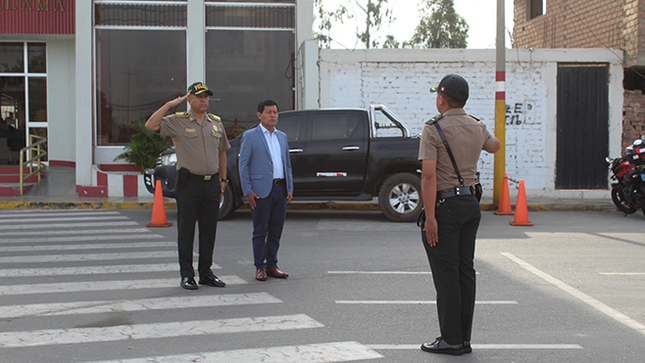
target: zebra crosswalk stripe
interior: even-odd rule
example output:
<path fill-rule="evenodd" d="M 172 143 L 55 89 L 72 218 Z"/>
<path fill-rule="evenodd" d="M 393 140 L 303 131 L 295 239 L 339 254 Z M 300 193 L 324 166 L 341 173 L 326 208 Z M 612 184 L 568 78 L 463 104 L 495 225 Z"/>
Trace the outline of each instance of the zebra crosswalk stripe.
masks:
<path fill-rule="evenodd" d="M 170 310 L 186 308 L 243 305 L 278 303 L 283 301 L 265 292 L 259 293 L 210 295 L 206 296 L 187 296 L 130 300 L 102 301 L 89 301 L 58 303 L 53 303 L 4 306 L 0 310 L 0 319 L 11 319 L 29 316 L 54 316 L 84 314 L 111 313 L 166 309 Z"/>
<path fill-rule="evenodd" d="M 303 345 L 274 347 L 254 349 L 247 349 L 211 352 L 142 358 L 111 360 L 90 363 L 163 363 L 186 362 L 202 363 L 217 362 L 242 363 L 299 363 L 306 362 L 325 363 L 362 360 L 385 358 L 381 354 L 357 342 L 334 342 L 330 343 L 323 343 Z"/>
<path fill-rule="evenodd" d="M 114 265 L 100 266 L 65 267 L 41 268 L 5 269 L 0 269 L 0 277 L 23 277 L 46 276 L 79 275 L 108 274 L 134 273 L 145 272 L 166 272 L 170 271 L 174 272 L 178 272 L 178 263 L 149 264 Z M 221 266 L 213 264 L 210 269 L 221 269 Z"/>
<path fill-rule="evenodd" d="M 0 246 L 0 252 L 13 252 L 60 251 L 98 249 L 119 249 L 142 248 L 165 247 L 176 247 L 177 243 L 168 241 L 158 242 L 140 242 L 132 243 L 119 241 L 115 243 L 101 244 L 77 244 L 49 245 L 23 246 L 8 246 L 4 247 Z"/>
<path fill-rule="evenodd" d="M 38 229 L 45 229 L 49 230 L 59 228 L 76 228 L 99 227 L 107 227 L 112 226 L 114 227 L 140 225 L 136 221 L 132 221 L 128 220 L 129 221 L 105 222 L 94 222 L 72 223 L 43 224 L 18 224 L 14 225 L 2 226 L 2 231 L 13 230 L 29 230 L 29 232 Z"/>
<path fill-rule="evenodd" d="M 34 294 L 57 293 L 67 293 L 72 292 L 95 291 L 128 290 L 155 289 L 179 286 L 179 277 L 168 279 L 123 280 L 109 281 L 95 281 L 81 282 L 59 283 L 7 285 L 0 286 L 0 296 L 7 295 L 21 295 Z M 228 285 L 234 285 L 247 284 L 247 282 L 236 276 L 232 275 L 219 276 Z"/>
<path fill-rule="evenodd" d="M 156 234 L 149 234 L 120 235 L 117 237 L 111 234 L 107 235 L 72 236 L 56 237 L 43 237 L 21 238 L 14 238 L 3 241 L 6 243 L 33 243 L 56 242 L 75 242 L 98 241 L 104 241 L 117 239 L 121 241 L 128 239 L 141 239 L 166 238 L 162 235 Z"/>
<path fill-rule="evenodd" d="M 33 263 L 56 262 L 67 262 L 90 261 L 115 260 L 130 259 L 159 258 L 176 258 L 178 252 L 174 251 L 150 251 L 148 252 L 135 252 L 113 253 L 79 254 L 47 255 L 12 256 L 4 257 L 0 260 L 1 263 Z"/>
<path fill-rule="evenodd" d="M 85 234 L 95 235 L 102 234 L 111 234 L 134 233 L 150 233 L 150 230 L 147 228 L 121 228 L 117 229 L 94 229 L 72 230 L 67 230 L 53 231 L 49 230 L 43 231 L 30 231 L 28 232 L 19 230 L 15 230 L 7 232 L 0 232 L 0 236 L 23 235 L 27 234 L 31 236 L 40 235 L 45 235 L 49 236 L 54 235 L 62 235 Z M 4 226 L 2 230 L 5 230 Z"/>
<path fill-rule="evenodd" d="M 304 314 L 291 315 L 194 321 L 180 322 L 139 324 L 94 328 L 51 329 L 43 330 L 8 332 L 0 333 L 0 348 L 13 348 L 68 344 L 107 342 L 130 340 L 153 339 L 191 336 L 287 330 L 321 328 L 325 326 Z"/>

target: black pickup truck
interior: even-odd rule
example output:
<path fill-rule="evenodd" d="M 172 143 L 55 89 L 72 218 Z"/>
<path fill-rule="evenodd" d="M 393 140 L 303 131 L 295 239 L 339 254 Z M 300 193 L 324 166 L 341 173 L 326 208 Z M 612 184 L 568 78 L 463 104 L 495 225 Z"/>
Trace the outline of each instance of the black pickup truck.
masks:
<path fill-rule="evenodd" d="M 418 159 L 419 137 L 412 137 L 406 124 L 383 105 L 373 105 L 368 109 L 317 109 L 280 112 L 277 128 L 287 134 L 289 143 L 294 185 L 294 200 L 351 200 L 368 201 L 378 196 L 379 205 L 386 217 L 395 222 L 410 222 L 416 220 L 422 208 L 420 181 L 420 163 Z M 238 171 L 238 160 L 241 137 L 230 141 L 231 147 L 227 152 L 229 182 L 220 206 L 220 220 L 240 207 L 245 200 L 241 188 Z M 144 179 L 148 190 L 154 194 L 153 178 L 161 181 L 164 197 L 173 197 L 176 176 L 174 148 L 161 154 L 157 168 L 146 170 Z"/>

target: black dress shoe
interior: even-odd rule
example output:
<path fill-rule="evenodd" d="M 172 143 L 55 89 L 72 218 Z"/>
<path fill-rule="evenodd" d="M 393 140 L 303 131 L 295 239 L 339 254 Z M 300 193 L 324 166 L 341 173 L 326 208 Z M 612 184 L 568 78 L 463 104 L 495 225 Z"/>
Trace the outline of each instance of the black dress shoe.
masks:
<path fill-rule="evenodd" d="M 463 344 L 459 344 L 453 345 L 446 342 L 441 338 L 443 337 L 439 337 L 432 343 L 425 343 L 421 345 L 421 349 L 426 352 L 443 354 L 456 355 L 464 355 L 464 349 Z"/>
<path fill-rule="evenodd" d="M 193 277 L 183 277 L 181 280 L 180 285 L 182 288 L 190 290 L 196 290 L 199 288 L 198 287 Z"/>
<path fill-rule="evenodd" d="M 464 341 L 463 344 L 464 353 L 472 353 L 472 348 L 470 342 L 471 341 Z"/>
<path fill-rule="evenodd" d="M 202 285 L 207 285 L 217 287 L 225 287 L 226 283 L 221 280 L 216 276 L 212 274 L 209 275 L 204 277 L 200 277 L 199 283 Z"/>

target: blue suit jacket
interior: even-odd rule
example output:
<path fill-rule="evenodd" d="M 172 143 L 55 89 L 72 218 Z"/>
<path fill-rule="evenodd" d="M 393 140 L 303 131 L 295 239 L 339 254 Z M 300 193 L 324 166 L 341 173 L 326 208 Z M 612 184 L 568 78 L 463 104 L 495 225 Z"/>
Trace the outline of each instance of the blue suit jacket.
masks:
<path fill-rule="evenodd" d="M 247 131 L 242 135 L 239 162 L 239 172 L 242 189 L 245 196 L 254 193 L 261 198 L 266 198 L 269 194 L 273 186 L 273 166 L 267 142 L 260 126 Z M 274 129 L 279 141 L 282 156 L 285 178 L 286 180 L 287 192 L 293 193 L 293 186 L 292 170 L 290 160 L 288 143 L 286 134 L 276 129 Z"/>

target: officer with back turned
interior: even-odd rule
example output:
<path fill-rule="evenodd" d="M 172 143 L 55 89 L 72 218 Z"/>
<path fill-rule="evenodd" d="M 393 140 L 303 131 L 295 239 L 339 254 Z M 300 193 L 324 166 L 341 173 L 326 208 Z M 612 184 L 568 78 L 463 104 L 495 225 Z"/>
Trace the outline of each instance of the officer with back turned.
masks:
<path fill-rule="evenodd" d="M 476 165 L 482 150 L 493 154 L 500 149 L 499 140 L 490 134 L 483 123 L 465 113 L 463 108 L 469 96 L 468 82 L 460 76 L 449 74 L 442 79 L 438 86 L 432 88 L 431 92 L 436 92 L 436 108 L 441 113 L 425 124 L 421 137 L 419 158 L 422 162 L 422 192 L 425 209 L 425 223 L 422 227 L 422 239 L 430 265 L 436 293 L 438 315 L 441 334 L 434 342 L 422 344 L 421 349 L 428 352 L 458 355 L 472 352 L 470 343 L 475 300 L 475 271 L 473 265 L 476 235 L 481 217 L 479 202 L 476 196 L 478 189 Z"/>

